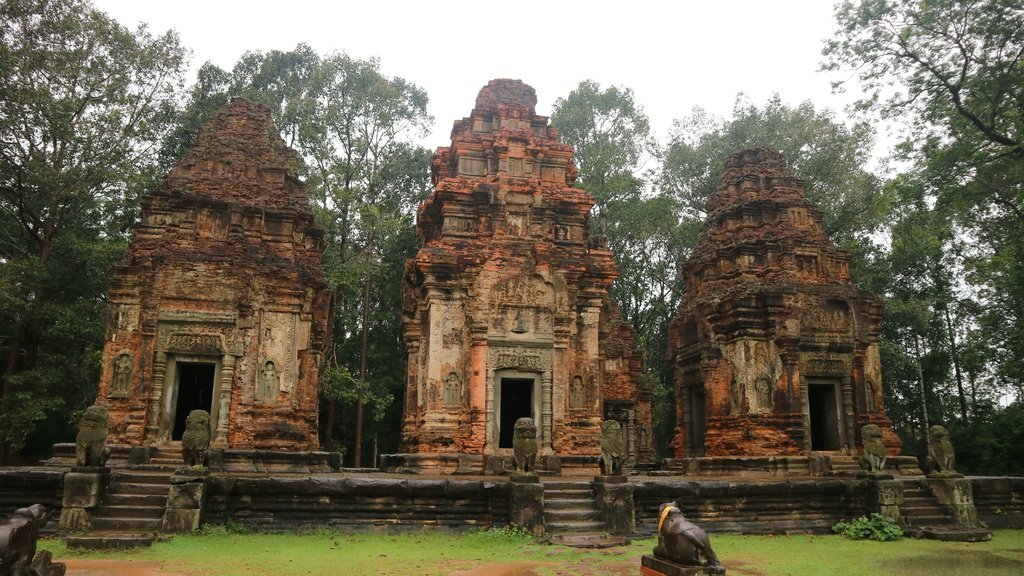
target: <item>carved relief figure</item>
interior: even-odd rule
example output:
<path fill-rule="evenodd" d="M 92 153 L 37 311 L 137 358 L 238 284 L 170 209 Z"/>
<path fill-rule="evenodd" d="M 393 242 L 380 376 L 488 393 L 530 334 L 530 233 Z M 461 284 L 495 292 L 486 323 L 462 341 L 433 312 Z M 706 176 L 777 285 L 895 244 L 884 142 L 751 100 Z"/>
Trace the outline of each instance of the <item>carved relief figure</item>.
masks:
<path fill-rule="evenodd" d="M 684 565 L 717 567 L 721 565 L 719 560 L 710 545 L 707 533 L 702 529 L 685 518 L 680 509 L 673 503 L 665 503 L 659 507 L 658 542 L 653 551 L 654 556 Z"/>
<path fill-rule="evenodd" d="M 536 435 L 537 429 L 532 418 L 525 417 L 517 419 L 514 425 L 513 443 L 514 467 L 516 473 L 533 473 L 535 469 L 535 463 L 538 446 Z"/>
<path fill-rule="evenodd" d="M 950 433 L 944 426 L 938 425 L 932 425 L 929 430 L 929 445 L 927 463 L 932 473 L 942 475 L 949 475 L 956 474 L 954 468 L 955 452 L 950 439 Z"/>
<path fill-rule="evenodd" d="M 757 397 L 758 407 L 766 411 L 771 411 L 773 406 L 773 392 L 771 383 L 767 377 L 759 377 L 755 382 L 755 390 Z"/>
<path fill-rule="evenodd" d="M 731 415 L 737 415 L 743 413 L 745 394 L 746 396 L 746 388 L 744 383 L 733 379 L 730 383 Z"/>
<path fill-rule="evenodd" d="M 186 418 L 185 431 L 181 441 L 183 458 L 185 466 L 205 466 L 206 457 L 210 442 L 211 431 L 210 426 L 210 414 L 204 410 L 192 410 Z"/>
<path fill-rule="evenodd" d="M 508 234 L 511 236 L 522 236 L 524 229 L 524 219 L 522 215 L 518 214 L 508 214 L 507 218 L 508 230 Z"/>
<path fill-rule="evenodd" d="M 867 471 L 872 474 L 880 473 L 884 472 L 886 459 L 886 451 L 882 439 L 882 432 L 879 426 L 873 424 L 869 424 L 862 427 L 861 432 L 864 452 L 859 459 L 860 466 Z"/>
<path fill-rule="evenodd" d="M 108 418 L 108 411 L 106 407 L 98 405 L 92 405 L 86 409 L 79 423 L 79 429 L 76 438 L 76 461 L 78 466 L 103 467 L 111 451 L 105 445 L 109 431 Z"/>
<path fill-rule="evenodd" d="M 118 396 L 127 396 L 130 391 L 131 377 L 133 370 L 133 360 L 130 352 L 122 352 L 115 361 L 114 379 L 111 394 Z"/>
<path fill-rule="evenodd" d="M 451 409 L 460 408 L 462 401 L 462 385 L 460 375 L 455 372 L 450 372 L 445 381 L 444 392 L 444 407 Z"/>
<path fill-rule="evenodd" d="M 582 409 L 585 407 L 586 395 L 586 391 L 584 386 L 582 377 L 576 374 L 572 379 L 569 390 L 569 409 Z"/>
<path fill-rule="evenodd" d="M 617 420 L 605 420 L 601 425 L 601 455 L 600 466 L 602 475 L 617 476 L 622 475 L 622 465 L 625 453 L 625 448 L 621 426 Z"/>
<path fill-rule="evenodd" d="M 271 360 L 266 360 L 261 369 L 258 382 L 256 397 L 258 401 L 266 403 L 273 403 L 276 398 L 278 389 L 280 384 L 280 377 L 275 363 Z"/>
<path fill-rule="evenodd" d="M 866 410 L 868 413 L 872 413 L 876 412 L 876 401 L 877 395 L 876 386 L 873 379 L 868 378 L 865 382 L 865 388 Z"/>

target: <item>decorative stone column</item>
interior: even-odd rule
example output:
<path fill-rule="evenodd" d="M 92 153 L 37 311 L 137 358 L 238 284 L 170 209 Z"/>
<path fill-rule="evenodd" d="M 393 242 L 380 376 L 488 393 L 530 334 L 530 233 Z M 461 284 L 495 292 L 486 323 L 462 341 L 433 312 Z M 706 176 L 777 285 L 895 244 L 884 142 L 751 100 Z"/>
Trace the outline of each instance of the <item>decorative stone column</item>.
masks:
<path fill-rule="evenodd" d="M 146 429 L 144 434 L 145 442 L 149 445 L 154 445 L 158 442 L 159 426 L 159 418 L 161 411 L 161 405 L 166 374 L 167 353 L 162 350 L 158 350 L 155 356 L 155 360 L 153 374 L 153 388 L 149 400 L 149 410 Z"/>
<path fill-rule="evenodd" d="M 234 369 L 235 356 L 226 353 L 222 358 L 217 426 L 211 446 L 218 449 L 228 448 L 227 439 L 230 417 L 230 409 L 232 393 L 232 385 Z"/>
<path fill-rule="evenodd" d="M 106 491 L 110 477 L 110 469 L 105 467 L 74 467 L 64 476 L 63 485 L 62 509 L 58 528 L 63 532 L 86 531 L 90 529 L 93 511 L 98 506 Z"/>
<path fill-rule="evenodd" d="M 201 526 L 208 494 L 207 486 L 209 473 L 209 469 L 204 467 L 180 468 L 171 477 L 161 531 L 168 533 L 182 533 L 195 531 Z"/>
<path fill-rule="evenodd" d="M 594 480 L 595 496 L 605 524 L 605 531 L 611 534 L 619 535 L 636 533 L 635 513 L 633 495 L 633 487 L 625 476 L 597 476 Z"/>
<path fill-rule="evenodd" d="M 870 510 L 875 511 L 889 518 L 898 524 L 903 525 L 900 507 L 904 504 L 903 491 L 903 482 L 899 480 L 885 479 L 867 479 L 867 485 Z"/>
<path fill-rule="evenodd" d="M 530 531 L 535 538 L 541 538 L 545 534 L 544 511 L 544 489 L 537 476 L 529 475 L 512 475 L 510 479 L 509 504 L 509 516 L 511 523 Z"/>
<path fill-rule="evenodd" d="M 959 525 L 970 528 L 981 528 L 982 526 L 978 518 L 973 496 L 971 480 L 961 477 L 936 477 L 930 476 L 927 481 L 931 491 L 942 504 L 952 510 Z"/>
<path fill-rule="evenodd" d="M 542 452 L 552 449 L 552 374 L 550 370 L 547 370 L 542 373 L 542 379 L 541 396 L 542 400 L 541 411 L 541 448 Z"/>

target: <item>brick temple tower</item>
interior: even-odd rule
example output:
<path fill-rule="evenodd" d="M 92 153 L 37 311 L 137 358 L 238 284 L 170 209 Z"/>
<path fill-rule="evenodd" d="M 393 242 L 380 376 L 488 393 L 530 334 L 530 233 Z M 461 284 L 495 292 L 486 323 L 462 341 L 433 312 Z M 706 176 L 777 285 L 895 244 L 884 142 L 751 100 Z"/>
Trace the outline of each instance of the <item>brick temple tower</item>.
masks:
<path fill-rule="evenodd" d="M 883 409 L 878 335 L 882 308 L 880 300 L 853 285 L 849 271 L 849 254 L 837 248 L 823 231 L 820 212 L 805 198 L 804 183 L 790 174 L 780 153 L 764 147 L 735 153 L 727 159 L 721 185 L 708 199 L 708 217 L 685 271 L 685 291 L 678 314 L 670 325 L 669 352 L 674 368 L 677 424 L 674 442 L 677 457 L 791 455 L 852 449 L 859 444 L 859 427 L 870 422 L 881 426 L 890 455 L 899 455 L 900 444 Z"/>
<path fill-rule="evenodd" d="M 643 383 L 643 357 L 634 347 L 632 329 L 622 322 L 607 290 L 618 274 L 609 249 L 589 236 L 588 217 L 595 200 L 582 189 L 570 187 L 576 176 L 572 147 L 559 142 L 546 117 L 535 115 L 536 94 L 532 88 L 516 80 L 493 80 L 479 92 L 472 115 L 454 124 L 451 146 L 439 148 L 431 165 L 435 189 L 419 208 L 417 226 L 422 249 L 406 264 L 403 331 L 409 358 L 402 441 L 405 451 L 422 455 L 510 455 L 513 423 L 522 416 L 532 417 L 537 425 L 542 457 L 566 467 L 573 461 L 592 467 L 599 452 L 600 423 L 604 418 L 620 420 L 634 462 L 652 462 L 651 423 L 651 393 Z"/>
<path fill-rule="evenodd" d="M 156 191 L 142 199 L 142 221 L 136 227 L 124 262 L 112 271 L 109 281 L 109 316 L 99 396 L 111 414 L 111 444 L 156 445 L 181 438 L 185 417 L 191 409 L 206 409 L 212 414 L 213 445 L 223 449 L 318 450 L 318 385 L 322 350 L 328 335 L 330 300 L 321 273 L 322 231 L 315 225 L 304 185 L 296 176 L 297 154 L 286 146 L 272 126 L 268 107 L 235 98 L 202 127 L 191 150 L 169 171 Z"/>

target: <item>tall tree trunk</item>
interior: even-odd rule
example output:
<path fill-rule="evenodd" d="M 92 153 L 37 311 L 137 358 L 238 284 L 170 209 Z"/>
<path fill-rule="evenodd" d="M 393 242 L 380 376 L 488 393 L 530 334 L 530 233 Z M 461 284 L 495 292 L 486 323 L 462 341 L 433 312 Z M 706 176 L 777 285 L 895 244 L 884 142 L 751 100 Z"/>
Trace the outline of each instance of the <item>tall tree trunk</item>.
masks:
<path fill-rule="evenodd" d="M 362 444 L 364 401 L 363 394 L 365 386 L 366 367 L 367 361 L 368 338 L 369 299 L 370 293 L 371 277 L 368 272 L 364 284 L 362 310 L 361 346 L 360 359 L 360 367 L 359 386 L 357 391 L 354 460 L 354 464 L 357 468 L 362 466 Z"/>
<path fill-rule="evenodd" d="M 926 454 L 930 454 L 929 420 L 928 416 L 926 392 L 921 359 L 921 350 L 918 336 L 915 331 L 914 337 L 919 387 L 920 398 L 922 413 L 922 420 L 923 436 L 925 440 L 926 448 Z"/>
<path fill-rule="evenodd" d="M 2 394 L 0 397 L 0 416 L 6 415 L 9 409 L 10 396 L 13 392 L 10 382 L 18 367 L 18 353 L 21 348 L 24 334 L 24 329 L 23 325 L 20 321 L 16 321 L 5 366 Z M 0 465 L 8 465 L 12 456 L 7 441 L 0 444 Z"/>
<path fill-rule="evenodd" d="M 961 416 L 964 422 L 968 422 L 968 412 L 967 403 L 960 364 L 959 351 L 948 305 L 945 308 L 945 316 L 951 349 L 958 394 Z"/>

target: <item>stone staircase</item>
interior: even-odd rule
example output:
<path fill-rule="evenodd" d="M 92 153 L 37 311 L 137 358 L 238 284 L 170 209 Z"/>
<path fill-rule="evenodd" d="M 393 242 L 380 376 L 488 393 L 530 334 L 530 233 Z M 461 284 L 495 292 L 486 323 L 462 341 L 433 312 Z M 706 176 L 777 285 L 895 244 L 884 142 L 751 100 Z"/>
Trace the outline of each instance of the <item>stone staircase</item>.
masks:
<path fill-rule="evenodd" d="M 92 515 L 91 528 L 87 533 L 66 535 L 64 539 L 67 546 L 91 549 L 105 549 L 147 546 L 156 539 L 161 528 L 172 474 L 182 463 L 180 446 L 161 447 L 149 463 L 112 469 L 110 483 L 104 496 Z"/>
<path fill-rule="evenodd" d="M 544 517 L 547 533 L 572 533 L 603 532 L 606 528 L 596 504 L 592 484 L 589 480 L 574 481 L 570 480 L 545 480 L 543 481 L 544 491 Z"/>
<path fill-rule="evenodd" d="M 951 511 L 939 502 L 922 478 L 903 478 L 903 504 L 900 508 L 900 513 L 908 527 L 907 532 L 911 535 L 919 536 L 924 530 L 937 528 L 948 530 L 955 528 L 957 524 L 956 520 Z"/>

